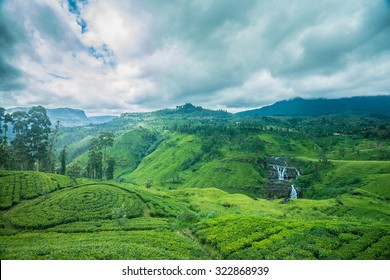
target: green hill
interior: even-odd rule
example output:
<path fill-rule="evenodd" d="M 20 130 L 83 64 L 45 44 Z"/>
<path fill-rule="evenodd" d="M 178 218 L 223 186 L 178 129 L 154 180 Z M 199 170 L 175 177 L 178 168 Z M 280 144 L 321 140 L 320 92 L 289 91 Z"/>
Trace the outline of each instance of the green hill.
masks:
<path fill-rule="evenodd" d="M 239 116 L 186 104 L 175 109 L 166 109 L 155 112 L 125 114 L 105 124 L 63 129 L 57 143 L 57 151 L 67 144 L 68 169 L 78 161 L 82 176 L 86 175 L 91 139 L 103 132 L 114 132 L 113 146 L 106 149 L 107 156 L 114 158 L 116 163 L 113 181 L 78 178 L 27 171 L 0 171 L 0 258 L 5 259 L 389 259 L 390 187 L 390 125 L 386 117 L 360 116 L 281 117 Z M 292 184 L 298 192 L 298 199 L 289 199 Z M 280 180 L 280 172 L 286 172 Z"/>

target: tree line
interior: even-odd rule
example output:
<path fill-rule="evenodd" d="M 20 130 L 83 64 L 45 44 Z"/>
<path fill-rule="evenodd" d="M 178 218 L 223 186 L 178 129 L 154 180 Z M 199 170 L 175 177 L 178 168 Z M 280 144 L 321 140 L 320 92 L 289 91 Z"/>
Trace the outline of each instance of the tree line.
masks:
<path fill-rule="evenodd" d="M 41 106 L 35 106 L 27 111 L 16 111 L 12 113 L 6 113 L 5 108 L 0 108 L 0 168 L 4 169 L 27 170 L 33 170 L 49 172 L 55 172 L 54 146 L 59 129 L 59 122 L 55 125 L 54 129 L 51 127 L 52 123 L 48 117 L 45 108 Z"/>
<path fill-rule="evenodd" d="M 66 174 L 72 177 L 79 177 L 83 175 L 90 178 L 97 179 L 113 179 L 115 165 L 115 161 L 107 152 L 107 147 L 113 146 L 114 138 L 114 134 L 109 132 L 101 132 L 99 136 L 91 140 L 88 152 L 88 162 L 86 168 L 86 173 L 81 174 L 81 166 L 77 163 L 72 164 L 67 168 L 67 146 L 63 147 L 58 156 L 59 163 L 53 149 L 60 131 L 60 124 L 58 121 L 53 128 L 45 108 L 41 106 L 35 106 L 27 111 L 16 111 L 8 114 L 5 109 L 0 106 L 0 169 L 22 170 L 32 170 L 44 172 Z"/>

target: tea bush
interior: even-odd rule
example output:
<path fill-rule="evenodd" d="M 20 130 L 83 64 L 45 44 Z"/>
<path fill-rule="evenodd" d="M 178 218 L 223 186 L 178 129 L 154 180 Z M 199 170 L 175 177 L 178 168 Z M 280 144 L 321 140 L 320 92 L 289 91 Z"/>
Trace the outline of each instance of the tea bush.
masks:
<path fill-rule="evenodd" d="M 28 171 L 4 171 L 0 170 L 0 209 L 8 209 L 13 205 L 19 203 L 21 200 L 35 198 L 52 192 L 61 189 L 72 186 L 72 181 L 69 177 L 60 175 Z"/>
<path fill-rule="evenodd" d="M 127 217 L 138 217 L 142 215 L 142 202 L 137 195 L 109 185 L 90 185 L 76 188 L 62 190 L 52 194 L 49 198 L 41 197 L 19 204 L 8 212 L 10 222 L 15 226 L 19 228 L 46 228 L 61 224 L 82 221 L 87 221 L 105 219 L 111 218 L 112 210 L 117 207 L 123 207 Z"/>

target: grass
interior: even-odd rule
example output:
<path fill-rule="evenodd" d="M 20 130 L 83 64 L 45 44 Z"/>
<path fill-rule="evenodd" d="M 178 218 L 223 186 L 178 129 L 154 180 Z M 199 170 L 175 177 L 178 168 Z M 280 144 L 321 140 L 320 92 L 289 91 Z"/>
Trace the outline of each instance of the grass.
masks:
<path fill-rule="evenodd" d="M 224 161 L 215 159 L 202 165 L 199 170 L 193 171 L 188 171 L 189 174 L 183 174 L 184 180 L 183 187 L 196 187 L 194 188 L 213 187 L 218 188 L 225 191 L 234 193 L 238 192 L 247 194 L 253 196 L 259 196 L 263 188 L 264 182 L 265 180 L 254 167 L 252 163 L 235 161 L 235 160 Z"/>
<path fill-rule="evenodd" d="M 227 144 L 219 149 L 220 156 L 207 152 L 200 151 L 204 142 L 197 136 L 177 133 L 173 133 L 169 138 L 162 142 L 154 152 L 144 158 L 136 170 L 122 177 L 126 181 L 142 186 L 146 185 L 148 181 L 152 181 L 154 185 L 163 186 L 172 189 L 191 187 L 196 187 L 205 188 L 216 187 L 232 193 L 243 193 L 252 196 L 258 196 L 262 190 L 266 182 L 264 175 L 260 173 L 255 161 L 257 157 L 247 152 L 238 152 L 228 148 Z"/>
<path fill-rule="evenodd" d="M 173 134 L 170 138 L 161 143 L 157 149 L 152 153 L 144 158 L 143 160 L 135 171 L 123 177 L 127 181 L 133 182 L 139 185 L 146 185 L 147 180 L 153 180 L 156 184 L 171 185 L 180 182 L 180 176 L 178 177 L 179 173 L 183 170 L 183 166 L 186 162 L 190 162 L 195 157 L 199 154 L 200 146 L 200 141 L 197 137 L 190 135 Z"/>
<path fill-rule="evenodd" d="M 303 191 L 303 195 L 308 198 L 320 199 L 336 197 L 345 193 L 350 193 L 354 190 L 360 188 L 368 192 L 388 200 L 390 193 L 390 181 L 388 180 L 390 173 L 390 161 L 363 161 L 341 160 L 333 160 L 327 164 L 319 164 L 313 161 L 306 161 L 305 165 L 310 167 L 303 168 L 303 176 L 298 179 L 297 185 L 301 187 Z"/>
<path fill-rule="evenodd" d="M 293 157 L 303 155 L 311 157 L 316 157 L 320 149 L 312 140 L 306 138 L 299 133 L 291 132 L 287 134 L 273 133 L 261 133 L 258 137 L 264 142 L 265 146 L 265 153 L 269 155 L 273 155 Z"/>

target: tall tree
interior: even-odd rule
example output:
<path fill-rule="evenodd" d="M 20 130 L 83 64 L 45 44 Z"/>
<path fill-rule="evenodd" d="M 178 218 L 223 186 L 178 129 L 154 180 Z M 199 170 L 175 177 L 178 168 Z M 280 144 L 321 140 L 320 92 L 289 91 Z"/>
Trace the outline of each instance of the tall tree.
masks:
<path fill-rule="evenodd" d="M 51 133 L 49 137 L 47 155 L 45 167 L 45 171 L 48 172 L 54 172 L 55 170 L 55 164 L 54 147 L 58 137 L 60 130 L 60 121 L 57 121 L 54 129 Z"/>
<path fill-rule="evenodd" d="M 49 137 L 51 130 L 51 123 L 47 115 L 45 107 L 40 106 L 33 106 L 28 112 L 29 117 L 28 122 L 29 129 L 27 133 L 28 140 L 29 152 L 31 159 L 35 162 L 36 166 L 36 170 L 39 171 L 42 163 L 47 159 L 47 155 L 49 144 Z"/>
<path fill-rule="evenodd" d="M 113 159 L 107 160 L 107 147 L 113 146 L 114 138 L 114 134 L 109 132 L 101 132 L 98 138 L 91 139 L 91 145 L 89 149 L 88 156 L 87 175 L 92 178 L 97 179 L 108 179 L 109 176 L 112 180 L 115 162 Z"/>
<path fill-rule="evenodd" d="M 102 153 L 99 139 L 98 138 L 94 138 L 92 139 L 91 140 L 91 145 L 88 153 L 88 157 L 87 174 L 90 178 L 97 179 L 101 179 L 102 177 Z"/>
<path fill-rule="evenodd" d="M 114 137 L 113 133 L 107 132 L 101 132 L 99 136 L 99 145 L 102 149 L 102 165 L 103 175 L 102 173 L 103 179 L 107 179 L 107 172 L 106 172 L 108 167 L 107 164 L 107 155 L 106 151 L 107 147 L 109 147 L 113 146 L 114 138 Z"/>
<path fill-rule="evenodd" d="M 10 151 L 8 146 L 7 145 L 7 123 L 5 109 L 1 107 L 0 108 L 0 169 L 6 169 L 9 167 L 10 163 Z"/>
<path fill-rule="evenodd" d="M 22 170 L 29 169 L 31 163 L 31 159 L 29 156 L 28 141 L 28 137 L 27 132 L 28 134 L 29 126 L 28 121 L 29 117 L 28 113 L 23 111 L 17 111 L 12 113 L 11 117 L 12 117 L 13 132 L 15 135 L 14 139 L 11 142 L 13 148 L 15 165 L 18 169 Z"/>
<path fill-rule="evenodd" d="M 5 114 L 5 109 L 1 107 L 0 108 L 0 139 L 2 143 L 3 139 L 3 130 L 2 128 L 4 120 Z"/>
<path fill-rule="evenodd" d="M 114 173 L 115 165 L 116 163 L 114 158 L 110 157 L 108 157 L 107 161 L 106 178 L 108 180 L 112 180 L 114 177 Z"/>
<path fill-rule="evenodd" d="M 10 114 L 8 113 L 7 112 L 4 116 L 3 123 L 3 134 L 4 134 L 3 138 L 3 142 L 6 146 L 8 143 L 8 134 L 9 124 L 12 123 L 12 118 Z"/>
<path fill-rule="evenodd" d="M 79 162 L 76 161 L 69 165 L 68 169 L 67 167 L 67 172 L 66 172 L 70 177 L 76 179 L 74 178 L 79 178 L 81 174 L 81 167 L 79 163 Z"/>
<path fill-rule="evenodd" d="M 59 157 L 60 157 L 60 174 L 65 175 L 66 173 L 66 161 L 67 157 L 66 146 L 61 150 Z"/>

